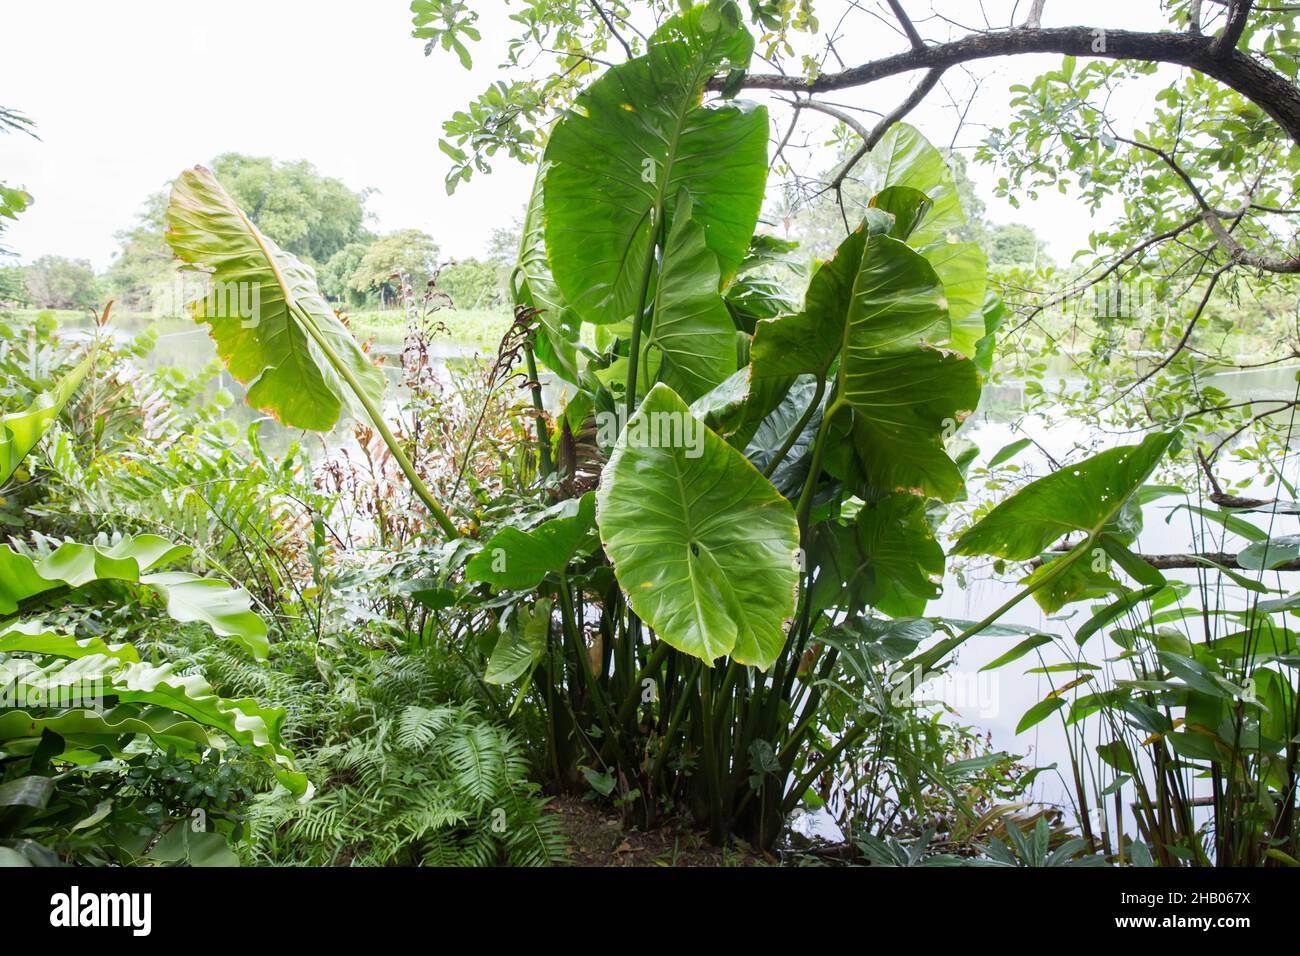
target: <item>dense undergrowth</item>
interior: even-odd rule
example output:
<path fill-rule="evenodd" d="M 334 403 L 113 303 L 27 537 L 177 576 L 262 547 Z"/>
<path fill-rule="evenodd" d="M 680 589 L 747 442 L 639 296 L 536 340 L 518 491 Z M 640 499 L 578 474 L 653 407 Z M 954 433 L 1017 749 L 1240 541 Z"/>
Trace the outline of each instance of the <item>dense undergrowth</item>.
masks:
<path fill-rule="evenodd" d="M 292 444 L 273 458 L 260 445 L 257 426 L 240 435 L 220 416 L 229 399 L 211 388 L 211 371 L 192 378 L 167 367 L 146 373 L 137 364 L 153 344 L 149 335 L 118 345 L 108 336 L 93 348 L 85 379 L 51 434 L 43 467 L 16 471 L 5 490 L 3 516 L 20 553 L 51 554 L 63 540 L 98 540 L 102 553 L 125 554 L 147 537 L 177 545 L 176 556 L 242 585 L 212 609 L 205 626 L 168 613 L 139 574 L 137 583 L 108 568 L 85 588 L 87 605 L 66 604 L 63 590 L 40 606 L 24 599 L 19 610 L 52 631 L 72 631 L 96 649 L 134 647 L 139 659 L 187 680 L 203 680 L 221 699 L 253 701 L 305 787 L 287 789 L 250 741 L 147 731 L 118 738 L 100 760 L 60 764 L 52 793 L 6 791 L 5 845 L 26 862 L 326 865 L 535 865 L 559 861 L 564 845 L 529 769 L 522 740 L 479 680 L 482 658 L 420 635 L 428 619 L 404 576 L 394 588 L 391 565 L 378 569 L 344 555 L 343 542 L 394 535 L 402 521 L 383 506 L 382 483 L 346 458 L 321 465 Z M 67 375 L 80 349 L 60 340 L 52 324 L 9 319 L 0 328 L 11 406 L 30 407 L 45 387 Z M 17 782 L 51 769 L 50 757 L 72 758 L 76 729 L 66 720 L 38 728 L 35 757 L 17 743 L 32 731 L 5 723 L 5 768 Z M 346 517 L 325 487 L 341 479 L 372 489 Z M 230 634 L 231 607 L 243 604 L 246 617 L 270 624 Z M 0 638 L 4 650 L 65 651 Z M 105 746 L 92 735 L 82 742 L 89 752 Z M 105 718 L 126 719 L 120 703 Z"/>
<path fill-rule="evenodd" d="M 676 12 L 633 57 L 592 79 L 550 134 L 511 276 L 512 319 L 492 356 L 443 365 L 441 296 L 402 279 L 403 345 L 390 377 L 318 291 L 312 270 L 261 232 L 208 169 L 178 175 L 166 210 L 170 249 L 211 285 L 191 310 L 213 337 L 219 359 L 197 375 L 144 363 L 157 334 L 118 337 L 107 304 L 85 337 L 60 337 L 48 316 L 0 321 L 0 523 L 0 677 L 0 860 L 18 864 L 526 865 L 562 862 L 566 840 L 547 796 L 582 797 L 631 828 L 688 828 L 759 859 L 990 866 L 1295 864 L 1300 757 L 1293 599 L 1275 577 L 1298 545 L 1271 529 L 1300 505 L 1226 495 L 1203 496 L 1197 457 L 1224 429 L 1213 417 L 1159 416 L 1142 435 L 1014 482 L 996 471 L 1031 441 L 983 457 L 960 430 L 995 372 L 1005 310 L 978 244 L 957 238 L 966 216 L 944 154 L 902 122 L 878 140 L 859 173 L 863 198 L 832 256 L 808 269 L 793 243 L 756 230 L 769 175 L 766 111 L 728 96 L 703 102 L 713 78 L 745 69 L 755 43 L 733 5 L 719 1 Z M 1069 767 L 1030 766 L 922 695 L 927 680 L 960 667 L 956 652 L 976 637 L 1016 640 L 986 671 L 1036 661 L 1050 691 L 1020 718 L 1016 733 L 1059 719 L 1070 739 Z M 1250 546 L 1162 562 L 1137 551 L 1144 506 L 1165 499 Z M 1010 597 L 972 622 L 930 612 L 954 559 L 1024 571 Z M 225 368 L 264 417 L 237 427 L 216 378 Z M 1052 629 L 1010 625 L 1003 617 L 1032 597 Z M 1056 769 L 1068 802 L 1034 800 L 1034 780 Z M 790 825 L 811 816 L 838 829 L 840 840 L 809 840 Z M 542 369 L 564 398 L 547 404 Z"/>

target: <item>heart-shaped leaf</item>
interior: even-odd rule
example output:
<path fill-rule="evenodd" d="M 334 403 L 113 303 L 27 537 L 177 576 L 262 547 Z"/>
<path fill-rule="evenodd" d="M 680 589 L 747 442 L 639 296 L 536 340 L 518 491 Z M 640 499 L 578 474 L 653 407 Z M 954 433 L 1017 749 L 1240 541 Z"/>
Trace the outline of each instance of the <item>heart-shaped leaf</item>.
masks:
<path fill-rule="evenodd" d="M 689 403 L 717 387 L 736 371 L 735 328 L 725 304 L 718 292 L 720 280 L 716 256 L 706 246 L 704 229 L 692 217 L 692 201 L 684 191 L 678 198 L 671 228 L 663 252 L 660 276 L 647 348 L 657 349 L 663 357 L 658 367 L 658 377 Z"/>
<path fill-rule="evenodd" d="M 596 500 L 601 539 L 631 606 L 667 644 L 710 663 L 728 653 L 738 662 L 766 669 L 774 662 L 785 642 L 784 624 L 793 612 L 797 573 L 798 528 L 790 503 L 739 453 L 692 416 L 686 404 L 665 384 L 652 388 L 624 430 L 603 473 Z"/>
<path fill-rule="evenodd" d="M 539 585 L 547 573 L 562 573 L 588 537 L 594 526 L 595 503 L 593 493 L 588 493 L 579 498 L 565 502 L 556 516 L 542 522 L 530 530 L 507 527 L 497 532 L 466 566 L 467 580 L 488 582 L 498 589 L 529 590 Z"/>
<path fill-rule="evenodd" d="M 979 401 L 980 385 L 975 365 L 961 355 L 934 346 L 948 340 L 950 325 L 942 283 L 926 259 L 903 243 L 886 235 L 868 239 L 847 315 L 841 370 L 842 400 L 854 409 L 853 436 L 869 482 L 881 490 L 921 492 L 949 501 L 959 493 L 963 484 L 960 470 L 947 454 L 944 443 Z"/>
<path fill-rule="evenodd" d="M 814 607 L 842 606 L 853 611 L 867 606 L 894 617 L 914 617 L 923 613 L 928 602 L 938 596 L 944 568 L 944 555 L 925 516 L 926 499 L 915 496 L 894 494 L 864 505 L 851 524 L 828 523 L 820 526 L 810 559 L 819 572 L 813 590 Z"/>
<path fill-rule="evenodd" d="M 921 248 L 943 239 L 966 224 L 966 217 L 961 205 L 954 178 L 941 153 L 914 127 L 906 123 L 895 123 L 854 172 L 873 196 L 890 187 L 909 187 L 924 194 L 930 202 L 930 207 L 908 237 L 910 245 Z"/>
<path fill-rule="evenodd" d="M 754 42 L 746 30 L 720 19 L 715 25 L 702 22 L 702 6 L 668 20 L 652 37 L 646 54 L 611 68 L 579 96 L 553 132 L 545 154 L 550 167 L 545 180 L 546 244 L 553 275 L 566 300 L 586 321 L 599 324 L 628 320 L 635 312 L 652 265 L 656 239 L 669 234 L 664 220 L 683 187 L 695 198 L 694 216 L 725 280 L 734 275 L 749 246 L 765 189 L 768 126 L 765 108 L 735 102 L 701 105 L 705 83 L 720 71 L 748 65 Z"/>
<path fill-rule="evenodd" d="M 975 358 L 978 343 L 986 334 L 984 309 L 986 294 L 986 256 L 976 243 L 955 243 L 941 242 L 931 246 L 922 253 L 942 281 L 951 329 L 950 346 L 969 358 Z"/>
<path fill-rule="evenodd" d="M 539 360 L 566 381 L 577 384 L 581 379 L 577 358 L 578 328 L 582 320 L 568 305 L 555 282 L 546 256 L 545 231 L 544 182 L 550 165 L 544 162 L 539 167 L 523 224 L 517 265 L 518 271 L 516 290 L 519 303 L 539 310 L 540 329 L 535 337 L 534 346 Z"/>

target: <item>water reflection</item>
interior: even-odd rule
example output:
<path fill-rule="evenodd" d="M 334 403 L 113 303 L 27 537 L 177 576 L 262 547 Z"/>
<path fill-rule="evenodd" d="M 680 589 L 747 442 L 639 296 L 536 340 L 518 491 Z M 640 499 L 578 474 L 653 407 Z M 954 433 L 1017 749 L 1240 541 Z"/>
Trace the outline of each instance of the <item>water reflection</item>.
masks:
<path fill-rule="evenodd" d="M 194 375 L 218 359 L 216 348 L 205 327 L 183 318 L 152 319 L 134 316 L 114 317 L 109 329 L 119 340 L 128 341 L 150 328 L 158 335 L 155 347 L 140 363 L 147 369 L 171 367 Z M 297 441 L 315 461 L 345 446 L 354 447 L 351 422 L 345 418 L 330 433 L 323 435 L 285 427 L 270 419 L 265 421 L 259 434 L 260 443 L 271 454 L 281 454 Z M 370 353 L 383 358 L 382 367 L 390 385 L 386 395 L 386 410 L 395 415 L 405 395 L 401 383 L 401 355 L 404 345 L 404 332 L 400 327 L 379 329 L 368 339 Z M 234 399 L 225 415 L 242 428 L 267 415 L 245 403 L 245 388 L 222 365 L 209 390 L 225 389 Z M 467 363 L 485 351 L 444 339 L 435 339 L 430 343 L 429 352 L 437 373 L 444 382 L 450 382 L 450 366 Z M 87 317 L 63 323 L 60 330 L 71 338 L 84 337 L 93 333 L 93 321 Z"/>
<path fill-rule="evenodd" d="M 1060 774 L 1041 774 L 1033 786 L 1036 799 L 1068 809 L 1073 805 L 1068 755 L 1079 739 L 1070 740 L 1059 718 L 1049 718 L 1019 736 L 1014 731 L 1023 713 L 1074 674 L 1025 674 L 1028 669 L 1064 663 L 1071 659 L 1055 644 L 1041 647 L 1042 661 L 1033 653 L 982 676 L 996 678 L 992 686 L 970 680 L 979 670 L 1015 646 L 1024 637 L 974 637 L 956 653 L 958 681 L 936 687 L 935 698 L 944 700 L 966 722 L 991 731 L 994 748 L 1027 755 L 1032 766 L 1057 765 Z M 1047 455 L 1061 461 L 1076 448 L 1100 449 L 1137 440 L 1138 435 L 1117 440 L 1072 418 L 1024 414 L 1024 389 L 1010 383 L 987 388 L 977 412 L 960 433 L 980 447 L 980 465 L 1012 441 L 1027 437 L 1035 441 L 1015 460 L 1036 478 L 1052 471 Z M 1211 537 L 1176 496 L 1155 501 L 1143 508 L 1143 528 L 1134 551 L 1164 554 L 1214 550 L 1238 551 L 1246 542 L 1210 525 Z M 1015 582 L 998 580 L 986 571 L 961 576 L 950 566 L 941 598 L 930 606 L 929 614 L 962 620 L 978 620 L 1013 596 L 1017 589 Z M 1296 366 L 1282 366 L 1213 376 L 1209 381 L 1234 401 L 1296 397 Z M 1030 598 L 1009 612 L 1002 620 L 1068 638 L 1093 614 L 1093 604 L 1084 601 L 1048 618 Z M 1209 574 L 1213 605 L 1240 609 L 1247 606 L 1248 592 L 1230 583 L 1217 592 L 1218 575 Z M 1081 723 L 1089 752 L 1083 756 L 1084 763 L 1096 763 L 1094 748 L 1113 738 L 1096 718 Z M 1087 659 L 1097 665 L 1121 652 L 1104 634 L 1093 635 L 1086 647 Z M 1249 521 L 1276 534 L 1293 532 L 1293 516 L 1243 515 Z M 1256 478 L 1254 467 L 1233 466 L 1224 459 L 1218 471 L 1235 481 Z M 1267 574 L 1265 584 L 1287 590 L 1295 590 L 1294 575 Z M 1207 577 L 1193 570 L 1164 571 L 1168 579 L 1194 583 Z M 1279 491 L 1256 480 L 1243 494 L 1272 499 Z M 951 689 L 975 686 L 984 697 L 960 699 Z M 1108 687 L 1112 678 L 1128 676 L 1121 664 L 1101 680 Z M 1198 792 L 1209 783 L 1195 780 L 1192 787 Z"/>

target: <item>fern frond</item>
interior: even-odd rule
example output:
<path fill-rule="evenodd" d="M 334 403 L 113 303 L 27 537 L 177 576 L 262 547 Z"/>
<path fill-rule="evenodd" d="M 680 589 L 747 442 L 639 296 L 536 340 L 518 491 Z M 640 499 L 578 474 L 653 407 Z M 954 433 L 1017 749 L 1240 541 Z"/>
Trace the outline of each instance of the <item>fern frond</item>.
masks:
<path fill-rule="evenodd" d="M 488 803 L 497 792 L 504 780 L 505 766 L 504 752 L 496 729 L 485 723 L 460 725 L 452 731 L 445 744 L 446 757 L 453 770 L 455 782 L 471 800 L 480 806 Z"/>
<path fill-rule="evenodd" d="M 411 705 L 404 709 L 399 720 L 396 740 L 400 747 L 407 750 L 422 750 L 428 748 L 457 715 L 456 709 L 448 706 L 428 708 L 417 705 Z"/>

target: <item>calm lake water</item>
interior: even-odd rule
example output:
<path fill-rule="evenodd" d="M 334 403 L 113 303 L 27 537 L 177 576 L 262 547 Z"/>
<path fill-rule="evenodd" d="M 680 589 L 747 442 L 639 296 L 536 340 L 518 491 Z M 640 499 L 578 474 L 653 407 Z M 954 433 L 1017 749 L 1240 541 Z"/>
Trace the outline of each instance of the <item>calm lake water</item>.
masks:
<path fill-rule="evenodd" d="M 962 722 L 990 731 L 994 748 L 1025 756 L 1031 766 L 1057 765 L 1059 771 L 1040 775 L 1034 785 L 1034 798 L 1069 809 L 1072 803 L 1067 783 L 1071 740 L 1059 719 L 1047 719 L 1022 735 L 1014 732 L 1022 714 L 1051 691 L 1048 675 L 1024 674 L 1030 668 L 1069 660 L 1056 645 L 1043 646 L 1041 662 L 1034 653 L 998 670 L 981 674 L 979 669 L 1017 644 L 1024 636 L 972 638 L 960 651 L 948 677 L 933 684 L 919 696 L 945 702 Z M 1094 450 L 1138 440 L 1138 436 L 1116 438 L 1095 432 L 1073 420 L 1024 413 L 1024 390 L 1015 383 L 986 386 L 979 408 L 960 433 L 980 447 L 979 465 L 1009 443 L 1029 436 L 1056 460 L 1075 462 Z M 963 580 L 951 566 L 941 598 L 930 605 L 929 615 L 969 621 L 979 619 L 1011 597 L 1017 590 L 1015 582 L 996 579 L 987 568 L 971 567 Z M 1171 496 L 1146 506 L 1143 529 L 1136 550 L 1147 553 L 1172 553 L 1196 550 L 1240 550 L 1244 543 L 1231 535 L 1198 542 L 1186 510 L 1169 516 L 1180 500 Z M 205 330 L 181 319 L 159 324 L 160 338 L 147 363 L 198 371 L 216 356 Z M 1296 396 L 1296 367 L 1277 367 L 1215 377 L 1214 384 L 1236 400 Z M 1092 614 L 1089 604 L 1073 605 L 1050 619 L 1028 598 L 1002 620 L 1067 637 Z M 373 342 L 371 351 L 388 357 L 386 372 L 396 383 L 402 340 L 401 330 L 393 330 Z M 217 382 L 237 397 L 228 414 L 245 424 L 262 415 L 242 403 L 242 387 L 223 369 Z M 1051 471 L 1047 457 L 1033 445 L 1015 459 L 1026 475 L 1041 476 Z M 284 447 L 304 434 L 267 422 L 261 435 L 269 448 Z M 1119 650 L 1099 634 L 1086 647 L 1088 661 L 1099 664 Z M 325 454 L 351 440 L 346 423 L 320 443 L 303 442 Z M 443 362 L 464 361 L 477 350 L 446 342 L 434 354 Z M 1296 574 L 1267 574 L 1265 584 L 1293 591 Z M 834 838 L 834 825 L 823 816 L 800 827 Z M 1090 748 L 1109 739 L 1094 720 L 1084 731 Z M 1273 534 L 1298 532 L 1296 517 L 1276 517 Z M 1246 592 L 1233 586 L 1222 603 L 1241 607 Z M 132 335 L 148 323 L 127 321 L 117 326 L 117 335 Z M 1196 571 L 1166 572 L 1167 577 L 1196 582 Z M 1252 490 L 1265 499 L 1274 496 L 1278 490 L 1258 486 Z M 1250 516 L 1256 524 L 1267 528 L 1269 516 Z M 1073 675 L 1054 674 L 1057 687 Z M 559 398 L 554 388 L 548 390 L 550 402 Z M 982 490 L 975 485 L 971 492 L 977 501 Z"/>
<path fill-rule="evenodd" d="M 205 328 L 183 318 L 171 318 L 154 321 L 138 317 L 120 317 L 115 314 L 111 323 L 112 334 L 127 341 L 151 326 L 159 333 L 156 346 L 142 364 L 148 368 L 173 367 L 192 373 L 199 372 L 217 358 L 215 347 Z M 404 345 L 404 332 L 398 328 L 380 330 L 371 340 L 370 353 L 384 358 L 383 368 L 389 380 L 388 406 L 391 414 L 399 397 L 400 358 Z M 242 426 L 268 416 L 244 403 L 244 388 L 223 366 L 213 385 L 230 393 L 235 398 L 226 415 Z M 265 448 L 274 453 L 284 450 L 293 442 L 312 435 L 297 429 L 287 429 L 272 420 L 267 420 L 261 429 L 260 437 Z M 448 362 L 467 361 L 477 354 L 484 355 L 484 350 L 445 340 L 435 340 L 430 347 L 431 356 L 444 370 Z M 325 439 L 324 444 L 314 440 L 301 443 L 317 456 L 351 442 L 351 424 L 344 419 Z M 72 337 L 84 337 L 92 334 L 93 324 L 89 318 L 63 323 L 62 332 Z"/>
<path fill-rule="evenodd" d="M 1042 661 L 1034 652 L 994 671 L 980 674 L 980 669 L 1018 644 L 1024 636 L 1008 637 L 978 636 L 959 649 L 951 680 L 936 681 L 931 696 L 950 705 L 965 722 L 991 731 L 994 748 L 1028 756 L 1030 766 L 1058 765 L 1059 773 L 1042 773 L 1033 787 L 1037 800 L 1071 808 L 1073 785 L 1069 779 L 1069 752 L 1078 745 L 1078 729 L 1070 736 L 1059 717 L 1048 718 L 1019 736 L 1014 731 L 1025 711 L 1076 675 L 1071 673 L 1025 674 L 1028 669 L 1065 662 L 1072 659 L 1055 644 L 1041 647 Z M 1136 442 L 1140 436 L 1111 437 L 1099 434 L 1075 421 L 1023 414 L 1023 392 L 1014 386 L 987 388 L 980 409 L 962 432 L 981 448 L 980 465 L 1013 440 L 1030 436 L 1058 461 L 1076 462 L 1091 453 L 1071 453 L 1080 446 L 1099 449 Z M 1143 553 L 1180 553 L 1198 550 L 1238 552 L 1247 542 L 1205 521 L 1204 529 L 1182 505 L 1188 500 L 1172 495 L 1148 504 L 1143 511 L 1143 529 L 1134 550 Z M 995 579 L 989 570 L 975 570 L 961 583 L 950 567 L 942 597 L 928 608 L 929 615 L 977 621 L 1016 593 L 1014 582 Z M 1213 384 L 1230 396 L 1230 401 L 1296 397 L 1296 367 L 1278 367 L 1213 377 Z M 1072 633 L 1093 614 L 1093 603 L 1072 604 L 1053 617 L 1046 616 L 1030 597 L 1004 616 L 1002 623 L 1021 625 L 1066 637 L 1065 646 L 1073 649 Z M 1295 516 L 1243 515 L 1248 520 L 1276 535 L 1300 532 Z M 1087 641 L 1083 658 L 1099 666 L 1122 650 L 1099 633 Z M 1047 457 L 1032 446 L 1014 459 L 1036 478 L 1052 471 Z M 1090 751 L 1114 737 L 1097 720 L 1083 721 L 1083 735 Z M 1246 607 L 1247 591 L 1231 584 L 1211 601 L 1232 609 Z M 1286 593 L 1296 590 L 1300 574 L 1268 573 L 1261 581 Z M 1262 498 L 1287 497 L 1286 492 L 1255 480 L 1245 494 Z M 1218 467 L 1219 475 L 1245 481 L 1254 470 L 1228 465 L 1226 453 Z M 1164 571 L 1166 578 L 1196 583 L 1198 571 Z M 1208 793 L 1208 782 L 1191 781 L 1192 791 Z M 1288 461 L 1285 476 L 1294 484 L 1300 477 Z M 1130 677 L 1122 663 L 1111 672 L 1113 677 Z M 1200 628 L 1199 618 L 1188 618 L 1186 626 Z M 1220 576 L 1211 573 L 1203 578 L 1213 586 Z M 1084 761 L 1096 763 L 1095 752 Z M 1195 591 L 1186 600 L 1197 602 Z"/>

